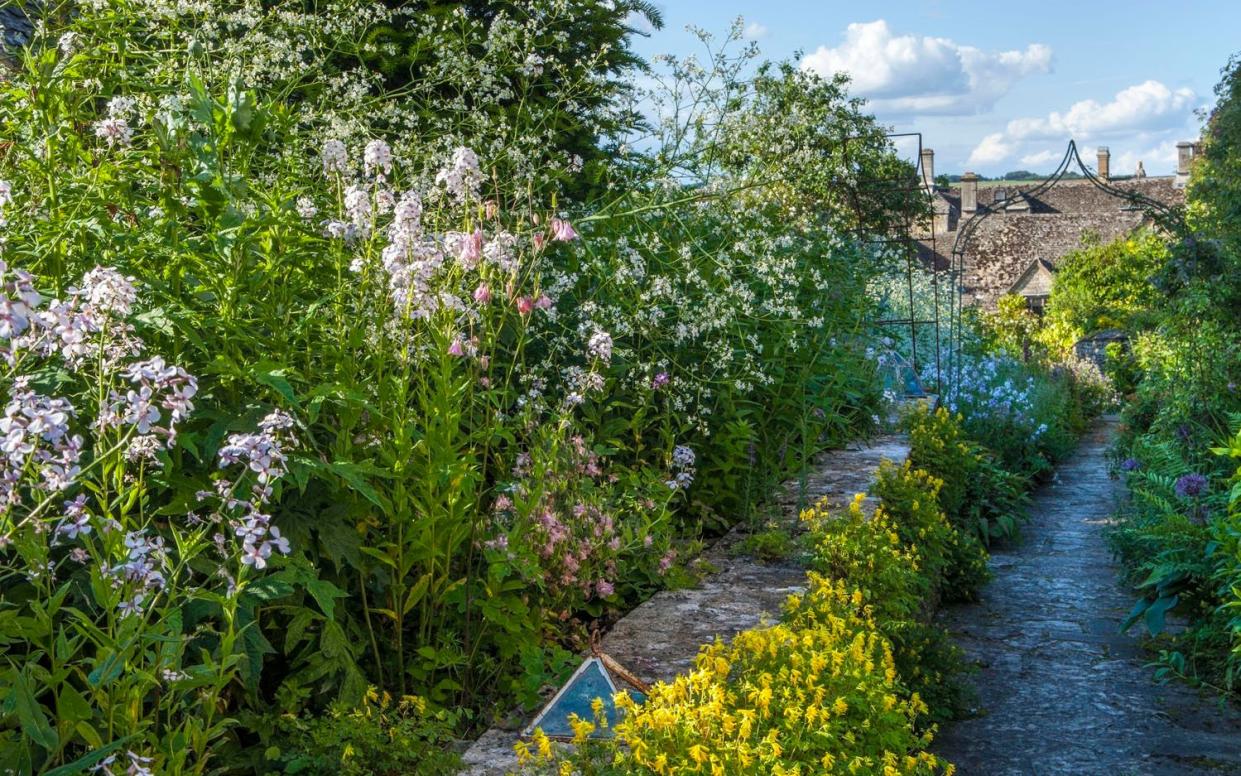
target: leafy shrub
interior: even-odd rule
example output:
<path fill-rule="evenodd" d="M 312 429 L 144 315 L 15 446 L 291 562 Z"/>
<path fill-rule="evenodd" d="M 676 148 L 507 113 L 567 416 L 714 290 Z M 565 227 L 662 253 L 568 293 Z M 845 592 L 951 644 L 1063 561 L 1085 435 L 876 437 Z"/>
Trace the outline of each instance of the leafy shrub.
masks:
<path fill-rule="evenodd" d="M 369 685 L 397 699 L 415 691 L 435 708 L 483 709 L 535 700 L 586 631 L 586 623 L 678 577 L 675 560 L 701 535 L 749 513 L 818 449 L 868 426 L 880 400 L 869 348 L 867 283 L 883 260 L 839 230 L 881 228 L 900 202 L 844 209 L 845 191 L 824 219 L 797 209 L 842 175 L 903 168 L 877 124 L 834 83 L 783 66 L 742 79 L 742 63 L 673 64 L 677 83 L 728 99 L 697 101 L 721 112 L 693 116 L 693 132 L 665 125 L 650 155 L 620 149 L 613 133 L 638 122 L 622 111 L 635 61 L 627 51 L 583 51 L 574 30 L 619 41 L 630 4 L 538 2 L 477 19 L 439 2 L 425 18 L 369 0 L 198 5 L 108 2 L 56 5 L 0 91 L 0 202 L 5 260 L 32 274 L 4 302 L 16 306 L 36 291 L 63 298 L 101 260 L 140 280 L 149 304 L 130 322 L 150 347 L 198 378 L 199 413 L 181 419 L 162 452 L 94 447 L 90 514 L 145 534 L 168 591 L 109 590 L 101 575 L 42 571 L 65 560 L 54 529 L 0 546 L 0 563 L 20 582 L 5 587 L 0 636 L 13 657 L 4 674 L 3 757 L 41 766 L 135 754 L 134 767 L 230 771 L 253 766 L 261 729 L 265 715 L 310 720 L 319 711 L 362 703 Z M 73 399 L 75 434 L 103 413 L 109 387 L 143 389 L 125 375 L 82 375 L 50 363 L 31 376 L 35 397 Z M 256 470 L 240 478 L 269 477 L 251 496 L 216 509 L 219 455 L 266 418 Z M 219 563 L 209 523 L 183 526 L 202 494 L 239 540 Z M 783 163 L 778 176 L 745 163 L 758 119 L 786 133 L 766 159 Z M 415 64 L 408 82 L 388 93 L 367 65 L 378 57 L 395 79 L 394 59 Z M 56 499 L 25 530 L 81 517 Z M 129 548 L 109 533 L 99 568 L 128 564 Z M 308 728 L 325 748 L 341 730 L 327 719 Z M 395 29 L 428 48 L 399 51 L 383 38 Z M 853 137 L 847 155 L 810 145 L 831 136 Z M 144 606 L 146 621 L 115 617 L 120 603 Z M 789 178 L 808 157 L 818 160 L 805 179 Z M 461 715 L 453 724 L 485 724 L 483 716 Z M 33 633 L 27 617 L 48 608 Z"/>
<path fill-rule="evenodd" d="M 307 617 L 330 619 L 336 589 L 282 558 L 291 548 L 266 511 L 278 498 L 297 434 L 294 419 L 276 410 L 260 418 L 257 431 L 231 434 L 202 450 L 179 436 L 199 400 L 197 378 L 148 350 L 137 334 L 139 292 L 132 279 L 104 266 L 92 270 L 62 299 L 43 300 L 31 275 L 0 265 L 7 319 L 1 337 L 6 366 L 0 379 L 9 399 L 1 425 L 6 439 L 0 537 L 0 636 L 7 658 L 0 680 L 5 700 L 0 717 L 0 759 L 23 772 L 106 767 L 118 760 L 135 773 L 204 771 L 218 746 L 233 736 L 235 721 L 221 712 L 229 693 L 257 688 L 262 652 L 270 649 L 257 624 L 267 603 L 303 586 L 316 602 Z M 218 461 L 219 474 L 199 481 L 192 503 L 177 502 L 173 486 L 187 474 L 182 462 L 191 457 Z"/>
<path fill-rule="evenodd" d="M 915 467 L 925 470 L 942 482 L 938 502 L 951 523 L 963 532 L 986 544 L 994 538 L 1006 538 L 1014 536 L 1023 515 L 1025 479 L 1004 469 L 992 454 L 965 435 L 961 416 L 952 414 L 944 406 L 934 410 L 919 404 L 907 416 L 911 448 L 910 460 Z"/>
<path fill-rule="evenodd" d="M 821 510 L 810 510 L 802 516 L 811 523 L 811 568 L 832 578 L 845 580 L 861 590 L 879 629 L 891 642 L 898 671 L 906 690 L 923 699 L 933 720 L 950 719 L 963 708 L 958 677 L 964 666 L 964 657 L 942 628 L 931 620 L 940 598 L 959 599 L 963 593 L 945 588 L 948 583 L 959 584 L 960 572 L 952 566 L 958 533 L 947 521 L 937 502 L 940 483 L 924 471 L 914 470 L 908 462 L 901 468 L 887 462 L 881 466 L 874 491 L 882 502 L 872 516 L 866 516 L 859 496 L 844 515 L 830 515 Z M 980 562 L 985 571 L 986 553 L 976 545 Z"/>
<path fill-rule="evenodd" d="M 1151 281 L 1169 256 L 1165 237 L 1153 231 L 1144 231 L 1107 243 L 1094 242 L 1067 254 L 1058 263 L 1051 295 L 1048 300 L 1043 328 L 1038 337 L 1056 353 L 1068 355 L 1077 341 L 1087 335 L 1109 329 L 1136 332 L 1152 324 L 1150 312 L 1156 300 L 1156 290 Z"/>
<path fill-rule="evenodd" d="M 653 688 L 643 705 L 637 705 L 623 692 L 616 699 L 625 716 L 613 725 L 617 743 L 584 745 L 573 758 L 577 772 L 587 774 L 626 773 L 712 774 L 759 770 L 774 773 L 852 773 L 887 769 L 889 773 L 924 774 L 944 772 L 944 763 L 925 750 L 931 735 L 913 731 L 926 707 L 916 695 L 904 699 L 890 645 L 877 628 L 862 591 L 811 572 L 809 592 L 790 598 L 784 624 L 739 633 L 729 645 L 719 643 L 702 649 L 694 670 Z M 534 753 L 522 745 L 518 752 L 544 764 L 557 758 L 549 748 Z M 586 735 L 596 723 L 584 723 Z"/>
<path fill-rule="evenodd" d="M 1241 405 L 1241 334 L 1235 312 L 1241 295 L 1237 262 L 1241 261 L 1241 202 L 1234 173 L 1241 148 L 1241 68 L 1231 59 L 1216 90 L 1219 99 L 1208 120 L 1200 154 L 1196 154 L 1187 191 L 1185 220 L 1169 241 L 1164 260 L 1154 275 L 1144 317 L 1151 323 L 1136 336 L 1131 357 L 1118 365 L 1134 385 L 1115 453 L 1133 497 L 1111 537 L 1140 596 L 1127 622 L 1160 635 L 1160 678 L 1180 677 L 1227 692 L 1236 692 L 1235 617 L 1235 522 L 1226 483 L 1231 473 L 1222 458 L 1208 454 L 1212 445 L 1233 435 Z M 1163 632 L 1167 614 L 1174 610 L 1188 622 L 1174 637 Z"/>
<path fill-rule="evenodd" d="M 1219 543 L 1216 559 L 1215 579 L 1219 585 L 1223 603 L 1220 614 L 1227 618 L 1227 626 L 1231 636 L 1231 654 L 1225 676 L 1225 686 L 1234 687 L 1241 678 L 1241 463 L 1230 479 L 1227 516 L 1217 522 L 1214 527 L 1215 538 Z M 1241 458 L 1241 423 L 1237 423 L 1238 431 L 1228 445 L 1213 450 L 1217 455 L 1237 459 Z"/>
<path fill-rule="evenodd" d="M 309 776 L 340 774 L 348 776 L 391 776 L 413 773 L 437 776 L 456 773 L 459 766 L 458 758 L 447 749 L 459 724 L 455 714 L 442 710 L 432 711 L 425 700 L 416 696 L 407 696 L 397 701 L 370 688 L 359 705 L 336 704 L 323 716 L 308 718 L 285 715 L 276 717 L 276 730 L 270 735 L 269 745 L 263 753 L 263 764 L 256 767 L 256 772 L 274 774 L 305 774 Z"/>

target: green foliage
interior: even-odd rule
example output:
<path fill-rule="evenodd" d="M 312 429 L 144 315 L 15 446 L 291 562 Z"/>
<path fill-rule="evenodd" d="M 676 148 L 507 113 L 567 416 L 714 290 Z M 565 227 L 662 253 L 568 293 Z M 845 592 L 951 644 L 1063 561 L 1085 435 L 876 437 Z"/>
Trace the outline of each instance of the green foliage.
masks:
<path fill-rule="evenodd" d="M 1227 514 L 1217 521 L 1212 530 L 1219 547 L 1213 555 L 1216 562 L 1214 579 L 1218 584 L 1223 604 L 1218 614 L 1227 620 L 1226 627 L 1231 637 L 1231 652 L 1225 676 L 1227 686 L 1233 687 L 1241 682 L 1241 463 L 1229 481 Z M 1241 460 L 1241 422 L 1233 422 L 1238 429 L 1227 445 L 1212 450 L 1218 456 Z"/>
<path fill-rule="evenodd" d="M 457 714 L 432 710 L 422 698 L 408 695 L 398 701 L 371 688 L 358 705 L 334 704 L 325 715 L 316 717 L 276 716 L 275 729 L 263 735 L 267 742 L 262 754 L 262 762 L 255 767 L 256 772 L 272 776 L 279 774 L 304 774 L 308 776 L 385 776 L 414 773 L 430 776 L 446 776 L 458 772 L 460 759 L 447 748 L 458 726 Z"/>
<path fill-rule="evenodd" d="M 1028 307 L 1025 297 L 1015 293 L 1002 295 L 997 301 L 997 309 L 993 312 L 983 312 L 984 330 L 993 337 L 992 346 L 1014 357 L 1029 360 L 1034 337 L 1040 327 L 1040 320 Z"/>
<path fill-rule="evenodd" d="M 1086 335 L 1108 329 L 1119 329 L 1133 334 L 1151 325 L 1150 310 L 1159 295 L 1152 280 L 1168 259 L 1169 253 L 1164 236 L 1147 230 L 1106 244 L 1088 244 L 1062 258 L 1055 273 L 1053 289 L 1046 308 L 1044 328 L 1039 337 L 1054 352 L 1069 353 L 1076 342 Z"/>
<path fill-rule="evenodd" d="M 677 563 L 699 539 L 751 514 L 820 450 L 868 426 L 880 403 L 870 347 L 868 284 L 883 262 L 839 229 L 882 228 L 900 202 L 853 202 L 835 178 L 907 171 L 872 118 L 835 83 L 775 65 L 743 78 L 744 61 L 675 69 L 680 84 L 728 95 L 644 155 L 614 147 L 636 59 L 618 48 L 625 13 L 646 4 L 513 3 L 481 20 L 440 2 L 421 17 L 365 0 L 215 4 L 207 17 L 179 5 L 151 14 L 119 1 L 56 10 L 0 91 L 1 161 L 4 262 L 31 273 L 38 291 L 63 297 L 97 263 L 135 277 L 149 305 L 133 321 L 144 341 L 200 378 L 197 412 L 139 487 L 114 470 L 123 487 L 99 513 L 156 535 L 208 582 L 178 587 L 147 622 L 115 620 L 103 636 L 90 629 L 114 601 L 101 574 L 30 575 L 47 564 L 48 539 L 0 546 L 0 634 L 11 660 L 0 673 L 0 759 L 35 768 L 88 765 L 131 751 L 170 773 L 351 768 L 381 772 L 422 767 L 392 748 L 426 752 L 514 702 L 533 704 L 579 646 L 590 624 L 666 585 L 692 579 Z M 217 529 L 188 516 L 219 475 L 215 456 L 231 434 L 249 431 L 274 408 L 293 416 L 301 446 L 287 455 L 287 480 L 265 492 L 272 522 L 288 539 L 293 553 L 259 578 L 200 559 Z M 475 191 L 449 192 L 451 179 L 463 144 L 481 151 Z M 391 170 L 378 163 L 370 141 L 393 136 Z M 319 153 L 338 139 L 352 162 Z M 35 375 L 41 389 L 67 380 L 56 373 Z M 428 708 L 390 701 L 417 692 Z M 782 132 L 778 150 L 753 131 Z M 856 136 L 845 155 L 825 145 Z M 124 556 L 119 534 L 108 552 Z"/>
<path fill-rule="evenodd" d="M 751 556 L 763 562 L 772 563 L 778 562 L 788 559 L 796 550 L 797 544 L 790 532 L 779 524 L 747 535 L 736 547 L 737 553 Z"/>
<path fill-rule="evenodd" d="M 1014 537 L 1024 513 L 1026 479 L 1003 468 L 991 453 L 965 435 L 961 419 L 942 407 L 934 410 L 920 404 L 907 416 L 910 438 L 912 464 L 942 481 L 938 502 L 951 523 L 964 533 L 986 545 L 994 539 Z M 959 572 L 967 579 L 972 575 L 966 567 Z"/>
<path fill-rule="evenodd" d="M 1237 582 L 1235 509 L 1224 484 L 1231 473 L 1223 458 L 1209 454 L 1211 446 L 1233 435 L 1241 405 L 1241 321 L 1235 313 L 1241 305 L 1241 198 L 1236 175 L 1241 153 L 1241 74 L 1235 57 L 1225 68 L 1186 192 L 1188 233 L 1170 245 L 1153 279 L 1154 296 L 1144 300 L 1148 308 L 1137 316 L 1149 322 L 1134 343 L 1131 355 L 1119 354 L 1108 365 L 1132 389 L 1117 454 L 1133 497 L 1112 537 L 1139 595 L 1128 622 L 1160 635 L 1160 678 L 1178 677 L 1235 694 L 1239 667 L 1234 647 L 1238 625 L 1233 599 Z M 1163 633 L 1169 611 L 1185 618 L 1188 625 L 1174 636 Z M 1216 450 L 1230 451 L 1227 443 Z"/>

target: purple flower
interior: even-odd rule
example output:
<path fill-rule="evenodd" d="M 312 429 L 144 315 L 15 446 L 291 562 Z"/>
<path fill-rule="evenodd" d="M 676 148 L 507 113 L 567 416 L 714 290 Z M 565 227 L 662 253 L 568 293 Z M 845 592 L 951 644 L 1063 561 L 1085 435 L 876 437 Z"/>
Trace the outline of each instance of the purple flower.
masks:
<path fill-rule="evenodd" d="M 1141 466 L 1140 462 L 1136 458 L 1130 457 L 1120 464 L 1123 471 L 1130 472 L 1138 470 Z"/>
<path fill-rule="evenodd" d="M 1208 481 L 1204 475 L 1193 473 L 1184 475 L 1177 479 L 1175 486 L 1175 491 L 1178 497 L 1185 498 L 1193 498 L 1202 494 L 1207 489 Z"/>

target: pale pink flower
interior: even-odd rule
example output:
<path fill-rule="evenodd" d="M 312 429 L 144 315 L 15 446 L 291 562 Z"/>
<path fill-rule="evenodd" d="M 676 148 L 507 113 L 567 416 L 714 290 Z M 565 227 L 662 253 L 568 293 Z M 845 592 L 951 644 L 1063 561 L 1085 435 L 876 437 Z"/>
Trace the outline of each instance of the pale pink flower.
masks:
<path fill-rule="evenodd" d="M 491 299 L 492 293 L 489 287 L 486 283 L 480 283 L 473 293 L 473 297 L 474 301 L 480 304 L 487 304 Z"/>
<path fill-rule="evenodd" d="M 528 315 L 534 310 L 534 302 L 529 296 L 522 296 L 517 300 L 516 305 L 518 312 L 523 315 Z"/>
<path fill-rule="evenodd" d="M 572 226 L 568 221 L 554 217 L 551 221 L 551 235 L 553 240 L 565 242 L 571 241 L 577 239 L 578 235 Z"/>

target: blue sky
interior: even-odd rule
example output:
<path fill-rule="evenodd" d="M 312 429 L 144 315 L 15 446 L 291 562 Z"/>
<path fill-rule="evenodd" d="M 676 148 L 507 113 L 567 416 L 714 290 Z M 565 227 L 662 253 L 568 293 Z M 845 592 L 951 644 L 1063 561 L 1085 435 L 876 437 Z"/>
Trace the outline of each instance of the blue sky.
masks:
<path fill-rule="evenodd" d="M 802 66 L 825 72 L 844 70 L 854 76 L 854 93 L 867 97 L 876 116 L 899 131 L 922 131 L 924 144 L 936 150 L 936 172 L 996 174 L 1015 169 L 1049 172 L 1059 160 L 1069 137 L 1075 138 L 1089 161 L 1100 144 L 1111 148 L 1113 173 L 1129 174 L 1140 159 L 1150 175 L 1174 171 L 1176 141 L 1197 138 L 1200 124 L 1193 111 L 1210 105 L 1219 72 L 1233 52 L 1241 51 L 1241 0 L 1168 0 L 1164 2 L 1093 0 L 992 0 L 906 0 L 899 2 L 780 0 L 656 0 L 665 17 L 665 28 L 634 44 L 640 53 L 685 55 L 697 50 L 697 43 L 684 27 L 691 23 L 723 35 L 736 17 L 743 17 L 766 59 L 798 58 Z"/>

